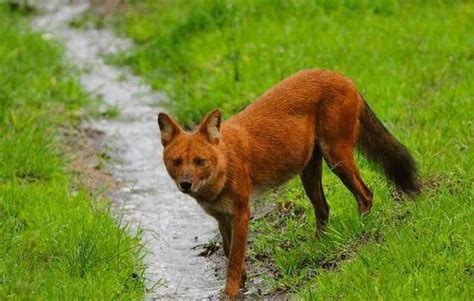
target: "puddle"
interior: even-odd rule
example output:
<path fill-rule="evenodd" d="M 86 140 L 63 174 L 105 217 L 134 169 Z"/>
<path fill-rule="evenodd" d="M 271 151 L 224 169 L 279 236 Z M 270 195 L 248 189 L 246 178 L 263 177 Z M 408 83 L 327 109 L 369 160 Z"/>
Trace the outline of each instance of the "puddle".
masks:
<path fill-rule="evenodd" d="M 154 92 L 136 77 L 126 71 L 104 63 L 101 56 L 132 47 L 131 41 L 116 37 L 110 29 L 73 29 L 68 26 L 68 22 L 88 8 L 89 1 L 46 1 L 42 5 L 42 13 L 33 19 L 33 26 L 45 33 L 43 37 L 57 39 L 64 44 L 68 60 L 83 70 L 80 80 L 85 89 L 94 95 L 102 97 L 106 103 L 120 108 L 121 113 L 118 118 L 111 120 L 98 120 L 91 123 L 93 127 L 105 133 L 106 144 L 112 147 L 110 153 L 112 165 L 109 170 L 121 184 L 119 195 L 115 200 L 118 208 L 116 214 L 123 214 L 126 222 L 144 229 L 149 253 L 146 258 L 148 287 L 159 281 L 166 283 L 166 287 L 159 287 L 149 294 L 148 298 L 205 298 L 216 296 L 223 285 L 223 280 L 215 277 L 215 265 L 207 259 L 198 255 L 202 250 L 197 249 L 193 250 L 193 246 L 205 244 L 216 235 L 217 224 L 199 208 L 194 200 L 178 192 L 167 174 L 162 161 L 162 148 L 160 143 L 156 115 L 160 109 L 153 105 L 166 97 L 162 94 Z"/>

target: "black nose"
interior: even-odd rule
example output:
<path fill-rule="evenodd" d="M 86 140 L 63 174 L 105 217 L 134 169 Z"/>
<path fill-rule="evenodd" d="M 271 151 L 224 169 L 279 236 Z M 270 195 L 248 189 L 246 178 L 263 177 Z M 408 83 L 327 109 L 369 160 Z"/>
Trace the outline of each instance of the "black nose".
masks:
<path fill-rule="evenodd" d="M 180 189 L 184 192 L 186 192 L 190 191 L 192 184 L 190 181 L 181 181 L 179 184 Z"/>

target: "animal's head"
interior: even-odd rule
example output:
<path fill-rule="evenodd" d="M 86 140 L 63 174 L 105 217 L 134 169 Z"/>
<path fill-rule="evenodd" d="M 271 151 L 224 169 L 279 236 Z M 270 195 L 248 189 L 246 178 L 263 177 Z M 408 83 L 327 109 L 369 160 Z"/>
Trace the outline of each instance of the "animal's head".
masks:
<path fill-rule="evenodd" d="M 195 132 L 189 133 L 184 131 L 177 122 L 165 113 L 158 114 L 158 122 L 161 133 L 161 140 L 164 147 L 164 161 L 167 171 L 178 187 L 179 191 L 195 196 L 199 195 L 204 191 L 209 189 L 217 180 L 222 175 L 225 168 L 225 157 L 219 149 L 221 116 L 220 112 L 216 109 L 209 113 L 200 124 Z"/>

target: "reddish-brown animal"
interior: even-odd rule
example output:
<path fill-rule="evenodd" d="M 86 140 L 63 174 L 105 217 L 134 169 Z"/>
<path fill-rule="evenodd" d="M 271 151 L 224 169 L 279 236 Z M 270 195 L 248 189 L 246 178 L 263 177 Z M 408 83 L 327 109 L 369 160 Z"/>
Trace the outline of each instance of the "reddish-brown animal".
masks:
<path fill-rule="evenodd" d="M 367 213 L 372 206 L 372 193 L 362 180 L 353 157 L 354 148 L 358 146 L 371 159 L 382 166 L 387 176 L 402 191 L 410 194 L 419 191 L 416 165 L 406 148 L 387 131 L 367 105 L 352 81 L 337 73 L 325 70 L 305 70 L 281 81 L 243 111 L 221 124 L 221 113 L 217 110 L 210 112 L 195 132 L 187 133 L 171 118 L 162 112 L 158 116 L 166 168 L 180 190 L 194 197 L 206 212 L 216 219 L 223 239 L 224 252 L 229 259 L 226 284 L 224 294 L 231 297 L 236 295 L 245 278 L 245 254 L 250 213 L 249 208 L 249 199 L 270 188 L 280 185 L 296 175 L 301 177 L 305 191 L 313 206 L 316 217 L 317 234 L 320 234 L 329 217 L 329 207 L 324 195 L 321 179 L 323 158 L 334 172 L 354 195 L 361 213 Z"/>

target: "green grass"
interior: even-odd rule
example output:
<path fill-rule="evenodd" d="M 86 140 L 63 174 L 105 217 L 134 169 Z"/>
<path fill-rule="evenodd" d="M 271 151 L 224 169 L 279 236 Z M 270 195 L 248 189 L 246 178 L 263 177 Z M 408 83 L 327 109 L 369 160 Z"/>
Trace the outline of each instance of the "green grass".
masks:
<path fill-rule="evenodd" d="M 59 46 L 42 39 L 40 34 L 32 32 L 25 17 L 11 10 L 5 4 L 0 6 L 0 86 L 0 299 L 35 300 L 66 300 L 141 299 L 144 293 L 142 254 L 139 234 L 131 238 L 128 229 L 109 214 L 108 203 L 99 196 L 83 187 L 77 187 L 77 181 L 67 169 L 70 154 L 64 152 L 65 141 L 60 130 L 77 126 L 80 120 L 96 109 L 78 83 L 75 71 L 61 62 L 62 50 Z"/>
<path fill-rule="evenodd" d="M 185 125 L 192 126 L 210 109 L 218 106 L 227 117 L 239 111 L 272 85 L 301 69 L 314 68 L 328 68 L 342 72 L 353 79 L 381 120 L 412 152 L 419 164 L 425 184 L 425 192 L 414 200 L 395 201 L 392 190 L 375 169 L 359 156 L 362 176 L 375 193 L 375 204 L 371 215 L 361 219 L 357 213 L 355 201 L 348 191 L 327 168 L 324 173 L 325 190 L 332 210 L 327 234 L 319 241 L 314 238 L 314 218 L 312 210 L 297 179 L 261 200 L 257 206 L 271 202 L 285 205 L 265 216 L 252 221 L 252 231 L 256 233 L 249 251 L 250 264 L 265 265 L 270 261 L 276 265 L 277 278 L 268 282 L 297 296 L 309 299 L 473 299 L 473 232 L 474 158 L 473 154 L 474 68 L 474 3 L 462 1 L 255 1 L 130 1 L 129 12 L 114 19 L 116 30 L 136 40 L 136 51 L 113 58 L 115 62 L 130 66 L 156 89 L 163 90 L 173 99 L 168 109 Z"/>

